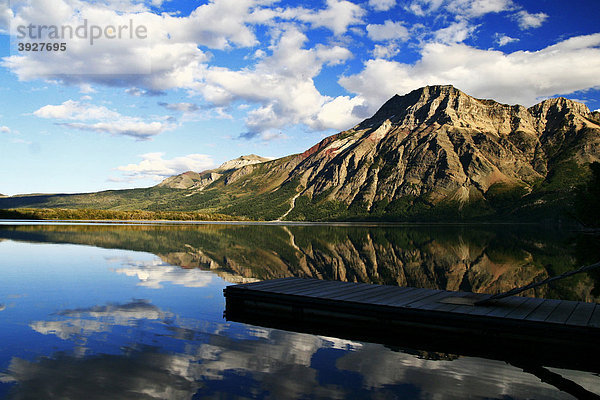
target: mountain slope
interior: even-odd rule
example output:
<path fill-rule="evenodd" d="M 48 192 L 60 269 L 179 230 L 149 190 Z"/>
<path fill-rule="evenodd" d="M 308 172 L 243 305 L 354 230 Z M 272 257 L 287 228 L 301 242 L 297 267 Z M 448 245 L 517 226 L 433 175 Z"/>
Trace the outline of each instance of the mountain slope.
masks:
<path fill-rule="evenodd" d="M 563 98 L 549 99 L 529 108 L 473 98 L 451 86 L 429 86 L 402 96 L 396 95 L 384 104 L 374 116 L 348 130 L 326 138 L 303 153 L 265 162 L 239 159 L 233 161 L 231 169 L 222 168 L 200 173 L 190 172 L 170 178 L 153 188 L 106 192 L 84 195 L 28 200 L 29 206 L 95 207 L 121 209 L 140 208 L 152 210 L 193 210 L 268 219 L 323 220 L 342 219 L 427 220 L 515 219 L 522 220 L 557 219 L 571 206 L 575 186 L 585 183 L 589 172 L 588 163 L 600 160 L 600 113 L 591 113 L 585 105 Z M 17 205 L 21 199 L 0 199 L 0 207 L 5 208 L 8 200 Z"/>
<path fill-rule="evenodd" d="M 225 162 L 215 169 L 204 171 L 200 173 L 192 171 L 188 171 L 182 174 L 170 177 L 161 182 L 157 187 L 165 187 L 177 189 L 182 189 L 201 190 L 221 177 L 223 172 L 238 169 L 245 166 L 265 162 L 271 160 L 268 158 L 262 157 L 252 154 L 250 154 L 231 160 Z"/>
<path fill-rule="evenodd" d="M 505 197 L 518 197 L 551 185 L 555 176 L 573 174 L 576 180 L 583 173 L 584 165 L 600 157 L 600 124 L 584 105 L 567 99 L 550 99 L 528 109 L 521 106 L 508 106 L 491 101 L 475 99 L 450 86 L 434 86 L 414 91 L 405 96 L 394 96 L 373 116 L 350 130 L 326 139 L 305 153 L 306 157 L 290 176 L 299 178 L 303 197 L 310 201 L 310 209 L 322 200 L 342 203 L 358 214 L 374 213 L 416 215 L 419 207 L 428 210 L 440 205 L 448 205 L 457 210 L 476 203 L 472 213 L 494 213 L 493 204 Z M 569 182 L 557 182 L 556 189 L 570 191 Z M 303 217 L 300 211 L 289 216 Z"/>

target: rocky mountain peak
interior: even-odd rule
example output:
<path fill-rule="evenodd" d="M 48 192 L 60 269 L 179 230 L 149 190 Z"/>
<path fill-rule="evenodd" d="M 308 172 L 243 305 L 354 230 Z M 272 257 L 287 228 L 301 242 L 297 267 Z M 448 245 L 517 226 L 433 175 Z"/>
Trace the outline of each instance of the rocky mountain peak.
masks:
<path fill-rule="evenodd" d="M 493 100 L 477 99 L 464 93 L 451 85 L 425 86 L 402 96 L 396 95 L 383 105 L 372 118 L 367 119 L 356 128 L 363 129 L 380 126 L 385 120 L 390 120 L 391 124 L 411 131 L 419 127 L 448 125 L 460 128 L 468 128 L 496 133 L 500 135 L 508 134 L 515 129 L 515 122 L 517 126 L 523 124 L 521 128 L 526 129 L 532 125 L 533 121 L 526 108 L 519 105 L 513 106 L 499 103 Z"/>
<path fill-rule="evenodd" d="M 237 169 L 247 165 L 250 165 L 265 162 L 271 160 L 268 158 L 259 156 L 254 154 L 244 155 L 234 159 L 227 161 L 220 165 L 217 169 L 222 170 Z"/>
<path fill-rule="evenodd" d="M 546 100 L 528 109 L 520 105 L 509 105 L 486 99 L 478 99 L 468 95 L 451 85 L 424 86 L 402 96 L 396 95 L 389 100 L 378 110 L 374 116 L 364 121 L 355 128 L 360 129 L 376 129 L 387 121 L 393 126 L 408 130 L 443 125 L 495 133 L 500 136 L 508 135 L 516 131 L 533 131 L 544 132 L 547 126 L 554 130 L 557 123 L 570 120 L 577 123 L 583 119 L 600 121 L 600 112 L 597 117 L 582 103 L 561 97 Z"/>
<path fill-rule="evenodd" d="M 268 161 L 271 159 L 252 154 L 239 157 L 225 162 L 217 168 L 201 172 L 188 171 L 178 175 L 167 178 L 157 185 L 159 187 L 167 187 L 177 189 L 201 190 L 221 177 L 223 173 L 232 170 L 237 170 L 243 167 Z"/>
<path fill-rule="evenodd" d="M 594 116 L 586 105 L 582 103 L 562 97 L 558 97 L 545 100 L 529 108 L 528 110 L 536 120 L 537 128 L 540 132 L 546 132 L 564 129 L 573 131 L 589 125 L 593 124 Z M 594 125 L 600 125 L 598 121 Z"/>
<path fill-rule="evenodd" d="M 529 109 L 532 114 L 540 118 L 547 118 L 548 115 L 559 114 L 563 116 L 569 113 L 579 114 L 585 116 L 590 116 L 591 113 L 589 109 L 585 104 L 569 99 L 562 97 L 558 97 L 545 100 L 533 106 Z"/>
<path fill-rule="evenodd" d="M 390 99 L 370 118 L 364 121 L 360 126 L 365 127 L 378 124 L 387 119 L 389 119 L 397 124 L 410 125 L 417 125 L 423 123 L 434 116 L 439 106 L 445 99 L 456 98 L 462 94 L 459 90 L 450 85 L 442 86 L 428 86 L 412 91 L 405 95 L 401 96 L 396 94 Z"/>

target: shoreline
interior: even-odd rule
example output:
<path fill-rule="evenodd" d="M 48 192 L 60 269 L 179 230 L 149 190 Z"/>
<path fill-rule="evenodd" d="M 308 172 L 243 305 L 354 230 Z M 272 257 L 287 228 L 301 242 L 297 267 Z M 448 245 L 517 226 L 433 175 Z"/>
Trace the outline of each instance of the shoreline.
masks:
<path fill-rule="evenodd" d="M 47 224 L 66 225 L 70 224 L 93 225 L 99 224 L 112 225 L 264 225 L 283 226 L 287 225 L 304 226 L 374 226 L 440 226 L 481 226 L 485 225 L 492 226 L 539 226 L 542 224 L 530 222 L 433 222 L 365 221 L 282 221 L 278 220 L 270 221 L 246 220 L 137 220 L 121 220 L 109 219 L 105 220 L 97 219 L 93 220 L 83 219 L 0 219 L 0 225 L 34 225 L 38 224 L 42 225 Z"/>

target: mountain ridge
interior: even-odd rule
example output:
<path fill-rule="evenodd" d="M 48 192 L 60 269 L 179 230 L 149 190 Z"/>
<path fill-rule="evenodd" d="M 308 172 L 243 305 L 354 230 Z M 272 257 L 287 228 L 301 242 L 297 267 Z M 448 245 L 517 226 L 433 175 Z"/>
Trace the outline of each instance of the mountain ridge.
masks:
<path fill-rule="evenodd" d="M 79 208 L 102 201 L 102 207 L 113 209 L 132 207 L 153 210 L 176 210 L 214 212 L 257 219 L 319 220 L 354 219 L 412 220 L 459 220 L 504 218 L 556 219 L 570 207 L 576 187 L 589 177 L 588 163 L 600 160 L 600 113 L 590 111 L 584 104 L 564 98 L 547 99 L 531 107 L 503 104 L 487 99 L 476 99 L 449 85 L 425 86 L 402 96 L 394 95 L 371 117 L 349 129 L 325 138 L 304 152 L 273 160 L 244 163 L 241 156 L 231 169 L 189 172 L 167 179 L 153 188 L 103 192 L 67 199 L 53 199 L 49 204 L 74 205 Z M 125 198 L 136 200 L 126 205 Z"/>
<path fill-rule="evenodd" d="M 531 109 L 544 117 L 555 109 L 571 116 L 584 112 L 585 118 L 571 118 L 571 128 L 577 130 L 582 125 L 592 125 L 596 133 L 593 139 L 594 152 L 579 152 L 585 162 L 597 161 L 598 157 L 598 123 L 589 121 L 591 114 L 586 106 L 570 100 L 547 100 L 528 109 L 522 106 L 508 106 L 488 100 L 475 99 L 450 86 L 438 86 L 419 89 L 404 96 L 395 96 L 383 105 L 376 114 L 348 131 L 326 138 L 301 155 L 312 161 L 303 161 L 308 172 L 302 175 L 301 181 L 306 187 L 303 192 L 310 196 L 319 195 L 334 187 L 332 196 L 350 205 L 355 201 L 366 201 L 369 211 L 374 202 L 395 196 L 397 192 L 406 196 L 424 195 L 423 186 L 434 203 L 444 198 L 457 198 L 464 202 L 478 195 L 474 188 L 485 194 L 495 182 L 527 187 L 543 179 L 548 170 L 547 159 L 543 163 L 546 149 L 544 143 L 549 141 L 545 120 L 532 114 Z M 380 169 L 367 167 L 378 162 L 377 156 L 382 156 L 389 163 L 400 166 L 390 173 L 385 182 L 379 182 Z M 519 164 L 518 174 L 503 166 L 505 156 L 510 156 L 513 164 Z M 402 166 L 402 158 L 394 154 L 399 148 L 408 153 Z M 481 147 L 493 147 L 483 158 Z M 362 159 L 362 163 L 350 162 L 358 157 Z M 530 156 L 535 160 L 531 165 L 526 161 Z M 553 127 L 557 128 L 558 121 L 552 120 Z M 478 138 L 478 143 L 473 143 L 472 137 Z M 395 150 L 386 153 L 385 147 Z M 372 186 L 359 186 L 366 182 Z M 382 141 L 386 146 L 377 147 Z M 461 110 L 460 117 L 455 110 Z M 337 157 L 342 163 L 335 163 Z M 499 146 L 500 140 L 505 146 Z M 436 153 L 436 147 L 442 150 Z"/>
<path fill-rule="evenodd" d="M 226 161 L 216 168 L 199 172 L 189 171 L 167 178 L 155 186 L 161 187 L 165 187 L 177 189 L 188 189 L 201 190 L 222 176 L 222 172 L 230 170 L 238 169 L 244 166 L 265 162 L 271 160 L 269 158 L 258 156 L 254 154 L 244 155 L 234 159 Z"/>

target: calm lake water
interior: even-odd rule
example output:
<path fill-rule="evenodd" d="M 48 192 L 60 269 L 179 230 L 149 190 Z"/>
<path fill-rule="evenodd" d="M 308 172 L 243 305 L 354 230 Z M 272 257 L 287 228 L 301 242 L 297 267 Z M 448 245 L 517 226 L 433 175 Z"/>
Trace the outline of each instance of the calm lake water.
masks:
<path fill-rule="evenodd" d="M 225 302 L 221 291 L 228 284 L 291 276 L 395 285 L 497 293 L 598 260 L 599 237 L 536 228 L 482 227 L 333 226 L 231 225 L 221 224 L 191 225 L 33 224 L 4 221 L 0 226 L 0 399 L 144 399 L 264 398 L 491 399 L 567 399 L 573 397 L 519 368 L 502 361 L 451 354 L 441 354 L 260 327 L 227 321 L 223 316 Z M 579 275 L 530 292 L 528 296 L 590 301 L 600 300 L 600 272 Z M 585 390 L 600 394 L 600 377 L 592 372 L 551 369 Z"/>

